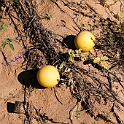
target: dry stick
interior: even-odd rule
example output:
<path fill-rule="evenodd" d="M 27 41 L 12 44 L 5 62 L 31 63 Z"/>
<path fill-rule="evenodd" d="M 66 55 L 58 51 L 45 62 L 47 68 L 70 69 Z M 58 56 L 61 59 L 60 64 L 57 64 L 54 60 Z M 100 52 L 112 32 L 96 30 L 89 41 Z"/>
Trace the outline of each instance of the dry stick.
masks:
<path fill-rule="evenodd" d="M 124 124 L 124 122 L 120 119 L 119 115 L 115 112 L 115 108 L 113 107 L 115 107 L 115 103 L 113 103 L 113 105 L 111 109 L 112 113 L 113 112 L 116 119 L 119 124 Z"/>
<path fill-rule="evenodd" d="M 4 53 L 0 47 L 0 50 L 4 58 L 6 65 L 10 67 L 6 57 Z M 10 73 L 10 69 L 9 67 L 8 76 Z M 3 65 L 3 62 L 2 63 Z"/>
<path fill-rule="evenodd" d="M 60 103 L 63 105 L 63 104 L 59 99 L 56 93 L 56 89 L 54 87 L 53 90 L 54 88 L 54 93 L 56 98 L 59 102 Z"/>
<path fill-rule="evenodd" d="M 113 73 L 111 71 L 107 70 L 108 72 L 109 73 L 115 77 L 123 89 L 124 89 L 124 85 L 122 84 L 120 79 Z"/>
<path fill-rule="evenodd" d="M 73 112 L 72 111 L 74 110 L 78 103 L 78 99 L 76 103 L 74 106 L 69 112 L 69 118 L 71 123 L 73 124 L 73 117 L 72 119 L 73 114 L 72 116 Z"/>
<path fill-rule="evenodd" d="M 39 109 L 38 111 L 34 106 L 34 111 L 35 109 L 36 113 L 39 118 L 38 119 L 38 123 L 40 121 L 41 124 L 44 123 L 45 120 L 50 120 L 47 118 L 49 117 L 44 114 L 41 114 Z"/>
<path fill-rule="evenodd" d="M 0 50 L 6 63 L 7 66 L 8 64 L 8 62 L 6 57 L 3 51 L 2 52 L 2 48 L 0 48 Z M 3 63 L 3 62 L 2 61 L 2 63 Z"/>
<path fill-rule="evenodd" d="M 12 7 L 10 2 L 8 2 L 10 4 L 10 6 L 7 6 L 7 2 L 4 2 L 4 5 L 5 5 L 7 11 L 6 11 L 8 15 L 12 22 L 17 32 L 18 35 L 20 35 L 18 28 L 15 22 L 14 22 L 14 19 L 12 18 L 13 17 L 13 15 L 12 16 L 10 11 L 11 11 L 11 7 Z M 10 6 L 11 6 L 11 7 Z"/>

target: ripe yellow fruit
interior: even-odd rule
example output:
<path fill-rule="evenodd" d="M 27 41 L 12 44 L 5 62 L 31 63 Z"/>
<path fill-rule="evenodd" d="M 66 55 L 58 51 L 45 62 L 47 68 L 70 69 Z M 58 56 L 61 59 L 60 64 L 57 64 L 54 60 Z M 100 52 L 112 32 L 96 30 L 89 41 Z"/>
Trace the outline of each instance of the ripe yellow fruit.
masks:
<path fill-rule="evenodd" d="M 84 52 L 90 51 L 92 48 L 93 50 L 93 48 L 95 45 L 95 37 L 91 32 L 87 31 L 83 31 L 79 33 L 76 37 L 74 41 L 74 43 L 77 49 L 80 49 Z"/>
<path fill-rule="evenodd" d="M 55 66 L 49 65 L 45 65 L 47 66 L 43 66 L 38 72 L 37 75 L 37 79 L 40 85 L 44 87 L 52 87 L 58 84 L 58 83 L 60 79 L 60 75 L 57 69 L 58 68 L 53 67 Z"/>

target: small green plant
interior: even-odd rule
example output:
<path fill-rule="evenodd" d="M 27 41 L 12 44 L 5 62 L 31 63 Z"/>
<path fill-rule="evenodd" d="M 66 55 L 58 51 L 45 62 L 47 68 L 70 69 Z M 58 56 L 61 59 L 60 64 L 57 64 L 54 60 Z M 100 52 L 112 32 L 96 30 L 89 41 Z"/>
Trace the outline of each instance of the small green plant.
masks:
<path fill-rule="evenodd" d="M 109 59 L 107 56 L 103 56 L 101 57 L 97 57 L 93 59 L 93 63 L 97 64 L 101 64 L 99 65 L 106 69 L 108 69 L 108 65 L 106 61 Z"/>
<path fill-rule="evenodd" d="M 75 115 L 76 118 L 79 118 L 80 116 L 80 111 L 78 110 L 76 110 Z"/>
<path fill-rule="evenodd" d="M 0 22 L 0 31 L 5 31 L 9 24 L 7 23 Z"/>
<path fill-rule="evenodd" d="M 68 61 L 73 63 L 75 59 L 83 61 L 86 60 L 86 56 L 84 56 L 81 49 L 77 50 L 72 50 L 71 48 L 68 52 L 69 58 L 68 56 Z"/>
<path fill-rule="evenodd" d="M 121 18 L 124 19 L 124 13 L 121 12 L 120 15 Z"/>
<path fill-rule="evenodd" d="M 113 36 L 114 37 L 112 32 L 109 32 L 108 44 L 112 46 L 113 46 L 117 43 L 114 42 Z"/>
<path fill-rule="evenodd" d="M 52 14 L 50 13 L 46 13 L 43 18 L 43 19 L 50 20 L 52 18 Z"/>
<path fill-rule="evenodd" d="M 14 51 L 15 48 L 14 48 L 13 44 L 10 43 L 13 41 L 19 42 L 15 39 L 9 38 L 8 38 L 3 42 L 2 46 L 3 50 L 7 44 L 8 44 L 10 48 Z"/>
<path fill-rule="evenodd" d="M 109 113 L 105 113 L 105 117 L 108 121 L 109 115 Z"/>
<path fill-rule="evenodd" d="M 92 124 L 97 124 L 94 122 L 92 122 Z"/>

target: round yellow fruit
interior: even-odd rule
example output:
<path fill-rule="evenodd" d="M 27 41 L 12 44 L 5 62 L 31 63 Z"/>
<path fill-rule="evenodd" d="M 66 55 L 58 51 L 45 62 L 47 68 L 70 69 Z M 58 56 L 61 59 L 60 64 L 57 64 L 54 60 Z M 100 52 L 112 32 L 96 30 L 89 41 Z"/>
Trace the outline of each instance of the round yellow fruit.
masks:
<path fill-rule="evenodd" d="M 58 68 L 53 67 L 55 66 L 49 65 L 45 65 L 47 66 L 44 66 L 40 69 L 39 70 L 37 74 L 37 79 L 40 85 L 44 87 L 52 87 L 58 84 L 58 83 L 60 79 L 60 75 L 57 69 Z"/>
<path fill-rule="evenodd" d="M 77 49 L 80 49 L 84 52 L 90 51 L 92 48 L 93 50 L 93 48 L 95 45 L 95 37 L 91 32 L 87 31 L 83 31 L 79 33 L 76 37 L 74 41 L 74 43 Z"/>

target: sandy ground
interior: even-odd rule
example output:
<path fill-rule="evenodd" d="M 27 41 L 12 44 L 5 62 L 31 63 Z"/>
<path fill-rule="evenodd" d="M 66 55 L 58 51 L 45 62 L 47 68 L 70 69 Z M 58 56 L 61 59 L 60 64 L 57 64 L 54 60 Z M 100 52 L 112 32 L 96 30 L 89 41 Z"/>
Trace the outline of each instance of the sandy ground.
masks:
<path fill-rule="evenodd" d="M 81 109 L 81 104 L 76 104 L 77 100 L 72 96 L 70 92 L 70 88 L 64 85 L 58 87 L 56 86 L 52 88 L 42 88 L 29 86 L 30 82 L 30 78 L 33 77 L 32 81 L 35 86 L 37 82 L 35 78 L 36 78 L 36 70 L 25 71 L 26 66 L 25 59 L 24 55 L 22 55 L 25 51 L 22 42 L 18 42 L 12 41 L 15 49 L 13 52 L 8 45 L 0 52 L 0 111 L 0 124 L 39 124 L 43 123 L 49 124 L 53 123 L 60 124 L 105 124 L 118 123 L 113 115 L 109 114 L 109 118 L 113 122 L 106 122 L 104 119 L 100 118 L 95 119 L 95 118 L 91 116 L 85 111 L 81 110 L 78 118 L 76 111 Z M 58 0 L 43 0 L 45 1 L 36 0 L 37 8 L 38 13 L 41 18 L 41 22 L 44 27 L 48 30 L 54 32 L 55 36 L 60 39 L 61 42 L 63 42 L 63 37 L 65 38 L 72 35 L 75 36 L 80 30 L 78 26 L 82 29 L 84 28 L 89 29 L 89 24 L 93 25 L 93 19 L 89 17 L 85 17 L 80 14 L 76 15 L 76 11 L 81 12 L 90 16 L 90 11 L 87 9 L 82 9 L 77 5 L 80 4 L 84 8 L 84 1 L 80 0 L 67 0 L 69 1 L 63 0 L 64 1 Z M 99 1 L 91 0 L 87 0 L 86 3 L 92 7 L 94 11 L 105 19 L 109 17 L 110 18 L 117 21 L 117 18 L 113 17 L 113 12 L 115 15 L 119 14 L 124 3 L 119 1 L 110 7 L 112 13 L 105 7 L 106 3 L 103 7 Z M 17 33 L 10 17 L 4 13 L 2 17 L 1 21 L 10 23 L 5 31 L 0 31 L 0 43 L 1 45 L 6 38 L 14 38 L 19 37 Z M 24 102 L 25 101 L 29 103 L 28 108 L 28 114 L 21 114 L 13 112 L 14 108 L 15 102 L 16 101 Z M 6 56 L 7 60 L 16 59 L 15 57 L 21 56 L 16 62 L 12 62 L 7 65 L 5 64 L 4 55 Z M 108 112 L 107 104 L 103 111 L 102 109 L 102 104 L 97 110 L 102 111 L 106 114 Z M 97 30 L 92 31 L 96 37 L 100 37 L 100 32 L 102 29 Z M 57 45 L 56 50 L 62 51 L 62 46 Z M 120 117 L 124 122 L 124 112 L 120 113 Z M 113 4 L 113 0 L 107 0 L 107 4 Z M 124 96 L 120 92 L 122 100 L 124 100 Z M 28 43 L 28 37 L 25 42 L 29 45 Z M 69 6 L 65 5 L 69 2 Z M 64 50 L 67 51 L 67 48 Z M 123 78 L 122 81 L 123 83 Z"/>

